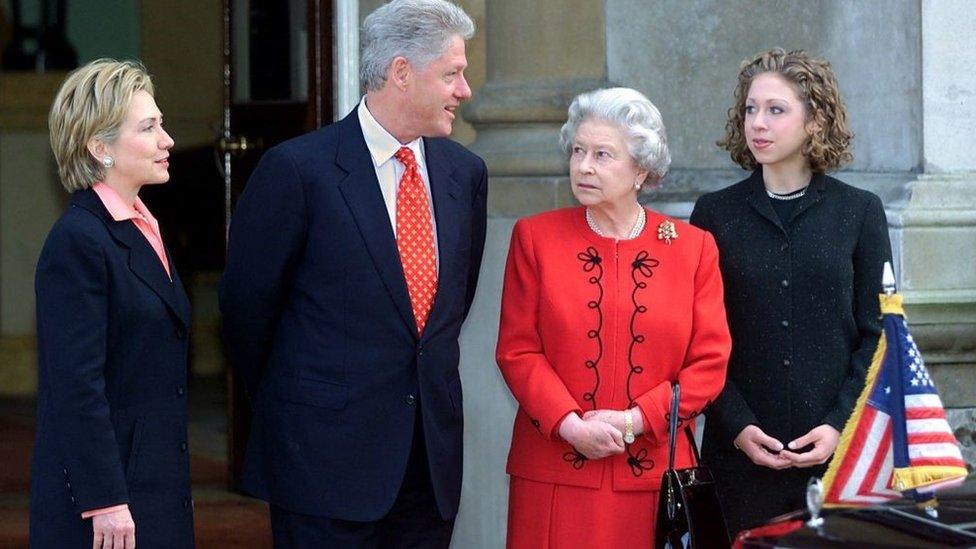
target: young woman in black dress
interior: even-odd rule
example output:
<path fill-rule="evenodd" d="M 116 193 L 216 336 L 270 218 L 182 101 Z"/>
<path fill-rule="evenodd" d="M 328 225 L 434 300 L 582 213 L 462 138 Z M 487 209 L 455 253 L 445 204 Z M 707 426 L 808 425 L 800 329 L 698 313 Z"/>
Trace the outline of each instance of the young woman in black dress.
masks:
<path fill-rule="evenodd" d="M 852 161 L 851 138 L 835 75 L 827 62 L 800 51 L 788 52 L 778 48 L 760 54 L 742 65 L 723 140 L 718 143 L 729 152 L 733 161 L 753 174 L 734 185 L 699 198 L 690 222 L 713 233 L 718 245 L 733 347 L 725 389 L 706 413 L 702 460 L 714 471 L 731 533 L 802 506 L 808 478 L 822 475 L 860 391 L 881 330 L 878 299 L 883 265 L 891 256 L 885 211 L 878 196 L 825 175 Z"/>

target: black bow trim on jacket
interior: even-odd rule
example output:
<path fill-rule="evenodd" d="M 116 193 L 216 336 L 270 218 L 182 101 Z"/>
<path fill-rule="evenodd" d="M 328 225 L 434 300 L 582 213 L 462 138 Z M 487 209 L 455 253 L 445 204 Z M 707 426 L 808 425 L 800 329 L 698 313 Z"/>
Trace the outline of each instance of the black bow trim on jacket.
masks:
<path fill-rule="evenodd" d="M 633 310 L 629 324 L 631 339 L 628 349 L 628 361 L 629 369 L 626 385 L 626 392 L 628 399 L 628 409 L 633 408 L 636 404 L 632 391 L 632 383 L 635 376 L 640 375 L 644 372 L 644 366 L 636 363 L 634 353 L 637 346 L 646 342 L 646 335 L 637 333 L 636 326 L 638 315 L 647 313 L 648 308 L 637 299 L 639 291 L 647 288 L 647 283 L 641 278 L 651 278 L 654 274 L 652 270 L 660 265 L 660 261 L 651 257 L 647 251 L 640 251 L 631 264 L 631 277 L 633 284 L 631 295 Z M 627 462 L 634 476 L 639 477 L 646 471 L 654 468 L 655 464 L 652 459 L 647 458 L 648 452 L 646 448 L 635 449 L 635 444 L 627 444 L 626 449 L 628 456 Z"/>
<path fill-rule="evenodd" d="M 683 427 L 685 423 L 692 420 L 703 413 L 710 407 L 713 401 L 710 398 L 700 410 L 691 411 L 687 416 L 681 416 L 679 413 L 678 420 L 678 428 Z M 671 415 L 670 411 L 665 413 L 665 421 L 670 423 Z"/>
<path fill-rule="evenodd" d="M 567 462 L 572 464 L 572 467 L 577 470 L 581 470 L 585 464 L 588 458 L 575 449 L 571 451 L 566 452 L 563 456 L 563 460 Z"/>
<path fill-rule="evenodd" d="M 577 254 L 577 258 L 583 262 L 583 272 L 588 273 L 593 273 L 588 279 L 589 283 L 595 286 L 597 290 L 596 298 L 587 302 L 587 307 L 594 310 L 597 314 L 597 320 L 595 328 L 587 331 L 587 338 L 596 340 L 597 348 L 597 353 L 595 357 L 584 362 L 585 367 L 593 371 L 595 379 L 593 389 L 583 393 L 583 400 L 589 402 L 593 410 L 598 409 L 596 398 L 601 379 L 598 366 L 603 356 L 603 343 L 601 334 L 603 322 L 602 302 L 604 294 L 602 283 L 603 274 L 602 260 L 597 249 L 591 246 L 584 251 Z"/>
<path fill-rule="evenodd" d="M 630 451 L 630 445 L 628 445 L 628 456 L 627 463 L 631 470 L 632 474 L 636 477 L 642 476 L 644 472 L 652 469 L 656 466 L 654 460 L 648 457 L 649 452 L 647 448 L 642 448 L 632 454 Z"/>

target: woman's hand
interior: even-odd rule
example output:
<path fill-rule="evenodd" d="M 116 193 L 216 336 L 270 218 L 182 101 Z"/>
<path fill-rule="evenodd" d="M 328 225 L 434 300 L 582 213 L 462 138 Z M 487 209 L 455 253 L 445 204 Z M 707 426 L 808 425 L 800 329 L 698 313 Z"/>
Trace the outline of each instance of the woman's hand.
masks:
<path fill-rule="evenodd" d="M 748 456 L 752 462 L 757 465 L 779 470 L 791 467 L 795 463 L 783 455 L 784 446 L 781 442 L 767 435 L 757 425 L 747 425 L 734 440 L 734 445 Z"/>
<path fill-rule="evenodd" d="M 135 537 L 135 526 L 130 512 L 127 508 L 114 512 L 96 515 L 92 519 L 94 534 L 92 549 L 132 549 L 136 548 Z"/>
<path fill-rule="evenodd" d="M 779 454 L 789 460 L 793 466 L 804 468 L 825 463 L 831 457 L 839 442 L 840 434 L 833 426 L 823 424 L 814 428 L 806 434 L 787 444 L 788 449 Z M 800 453 L 794 452 L 811 444 L 814 446 L 811 450 Z"/>
<path fill-rule="evenodd" d="M 613 426 L 622 433 L 626 431 L 626 423 L 624 411 L 620 411 L 605 409 L 599 409 L 585 412 L 582 418 L 586 421 L 601 421 L 609 424 Z M 644 433 L 643 415 L 637 406 L 631 409 L 633 424 L 633 429 L 635 436 L 639 436 Z"/>
<path fill-rule="evenodd" d="M 624 445 L 621 431 L 607 422 L 596 420 L 585 421 L 574 413 L 570 413 L 559 427 L 559 436 L 569 443 L 579 452 L 589 459 L 599 459 L 624 452 Z"/>

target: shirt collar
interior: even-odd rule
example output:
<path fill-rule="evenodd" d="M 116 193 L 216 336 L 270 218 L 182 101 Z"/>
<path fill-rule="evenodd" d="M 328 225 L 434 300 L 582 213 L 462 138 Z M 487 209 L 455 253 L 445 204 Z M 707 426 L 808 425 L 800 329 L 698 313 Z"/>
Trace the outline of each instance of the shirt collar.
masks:
<path fill-rule="evenodd" d="M 98 196 L 112 217 L 116 221 L 122 221 L 132 219 L 143 219 L 155 225 L 155 219 L 138 196 L 136 197 L 133 205 L 128 205 L 118 192 L 108 185 L 102 182 L 97 182 L 91 187 Z"/>
<path fill-rule="evenodd" d="M 383 127 L 373 116 L 366 105 L 366 96 L 363 96 L 357 108 L 357 112 L 364 137 L 375 167 L 379 167 L 389 161 L 401 147 L 406 146 L 413 150 L 418 162 L 422 162 L 424 149 L 422 138 L 418 138 L 406 144 L 402 144 Z"/>

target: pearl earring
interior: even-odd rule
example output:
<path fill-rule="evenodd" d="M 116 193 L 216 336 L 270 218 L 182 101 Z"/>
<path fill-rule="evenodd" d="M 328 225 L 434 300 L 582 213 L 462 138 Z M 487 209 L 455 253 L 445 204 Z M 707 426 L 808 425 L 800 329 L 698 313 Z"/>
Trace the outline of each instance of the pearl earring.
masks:
<path fill-rule="evenodd" d="M 107 168 L 112 168 L 115 164 L 114 158 L 110 156 L 105 156 L 101 161 L 103 165 Z"/>

